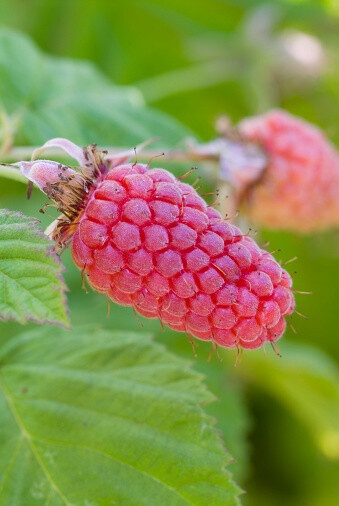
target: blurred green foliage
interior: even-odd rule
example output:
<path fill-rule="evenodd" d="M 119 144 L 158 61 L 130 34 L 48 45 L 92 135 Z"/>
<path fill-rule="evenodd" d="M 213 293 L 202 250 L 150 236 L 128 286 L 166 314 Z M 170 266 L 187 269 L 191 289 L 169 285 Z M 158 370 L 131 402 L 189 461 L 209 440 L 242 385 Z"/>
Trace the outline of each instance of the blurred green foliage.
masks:
<path fill-rule="evenodd" d="M 11 0 L 0 4 L 1 24 L 27 32 L 46 52 L 65 57 L 85 58 L 97 64 L 116 84 L 137 86 L 151 105 L 172 115 L 206 141 L 214 135 L 214 122 L 219 115 L 227 113 L 234 121 L 272 106 L 280 106 L 317 124 L 339 145 L 339 9 L 337 0 L 280 0 L 266 3 L 256 0 L 186 0 L 127 0 L 122 3 L 98 0 L 94 3 L 87 0 L 29 0 Z M 233 467 L 239 482 L 247 492 L 244 502 L 251 506 L 279 505 L 336 506 L 339 501 L 338 478 L 339 469 L 336 452 L 324 452 L 314 436 L 314 427 L 337 428 L 338 390 L 334 361 L 339 359 L 338 331 L 339 243 L 338 231 L 306 237 L 269 231 L 259 231 L 262 242 L 269 240 L 271 251 L 280 248 L 282 261 L 298 255 L 298 261 L 289 266 L 297 289 L 313 292 L 312 296 L 297 296 L 298 309 L 309 317 L 308 321 L 292 317 L 297 336 L 289 330 L 283 340 L 315 347 L 297 348 L 296 357 L 282 341 L 283 365 L 277 357 L 244 358 L 239 368 L 233 369 L 234 356 L 228 353 L 223 366 L 215 357 L 210 365 L 205 360 L 209 350 L 201 343 L 196 366 L 208 374 L 210 386 L 220 400 L 209 408 L 217 418 L 227 446 L 238 462 Z M 114 328 L 138 329 L 139 323 L 131 318 L 130 309 L 113 307 L 109 319 L 105 321 L 106 301 L 94 294 L 85 295 L 80 289 L 81 279 L 66 255 L 66 280 L 71 289 L 70 300 L 73 323 L 82 322 L 91 316 L 82 309 L 89 306 L 105 325 Z M 285 65 L 282 55 L 274 51 L 282 37 L 291 31 L 301 31 L 315 37 L 321 48 L 323 61 L 314 74 L 299 75 L 291 61 Z M 23 202 L 24 192 L 20 184 L 1 180 L 0 207 L 19 209 L 34 216 L 44 199 L 36 191 L 32 202 Z M 158 337 L 179 354 L 191 355 L 190 347 L 183 336 L 167 331 Z M 333 450 L 339 446 L 337 430 L 328 444 Z M 153 322 L 143 321 L 146 329 L 159 331 L 159 326 Z M 7 334 L 17 333 L 18 325 L 7 324 Z M 244 442 L 244 433 L 249 430 L 249 444 Z M 292 397 L 293 386 L 301 398 Z M 308 362 L 307 373 L 303 374 L 304 361 Z M 298 366 L 297 357 L 305 356 Z M 322 357 L 326 352 L 332 359 Z"/>

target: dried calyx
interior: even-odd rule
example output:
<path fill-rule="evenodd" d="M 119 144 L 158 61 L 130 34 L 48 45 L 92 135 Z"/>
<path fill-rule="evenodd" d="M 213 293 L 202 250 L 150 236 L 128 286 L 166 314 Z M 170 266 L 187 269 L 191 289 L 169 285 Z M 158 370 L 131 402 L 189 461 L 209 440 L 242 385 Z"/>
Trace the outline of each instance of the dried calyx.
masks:
<path fill-rule="evenodd" d="M 203 157 L 214 157 L 219 160 L 219 176 L 220 180 L 232 186 L 236 193 L 238 201 L 241 200 L 243 195 L 249 187 L 259 182 L 262 178 L 268 165 L 268 154 L 258 142 L 248 140 L 241 135 L 240 131 L 232 126 L 228 118 L 223 117 L 218 120 L 216 127 L 219 137 L 207 143 L 194 145 L 191 150 Z"/>
<path fill-rule="evenodd" d="M 21 172 L 28 180 L 30 184 L 34 184 L 52 200 L 57 210 L 63 214 L 54 222 L 49 230 L 49 234 L 58 244 L 65 244 L 75 231 L 77 219 L 84 209 L 93 190 L 96 186 L 114 166 L 124 162 L 132 155 L 131 150 L 112 157 L 104 157 L 108 152 L 99 150 L 95 144 L 81 148 L 66 139 L 56 138 L 47 142 L 40 148 L 34 151 L 31 162 L 22 161 L 18 163 Z M 59 148 L 79 163 L 77 170 L 54 161 L 40 159 L 34 160 L 49 148 Z"/>

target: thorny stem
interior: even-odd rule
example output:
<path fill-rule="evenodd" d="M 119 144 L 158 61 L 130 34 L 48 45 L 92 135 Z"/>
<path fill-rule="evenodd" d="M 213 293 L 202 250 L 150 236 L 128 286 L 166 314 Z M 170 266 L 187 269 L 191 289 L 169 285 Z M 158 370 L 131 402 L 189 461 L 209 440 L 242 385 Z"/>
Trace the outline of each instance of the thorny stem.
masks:
<path fill-rule="evenodd" d="M 198 161 L 205 160 L 217 162 L 219 157 L 215 155 L 203 155 L 188 148 L 187 151 L 173 150 L 169 150 L 165 153 L 160 149 L 144 149 L 137 153 L 137 157 L 144 160 L 149 160 L 155 157 L 162 157 L 167 160 L 174 161 Z M 12 149 L 6 153 L 6 160 L 20 160 L 31 159 L 32 153 L 39 148 L 32 146 L 20 146 Z M 126 150 L 126 148 L 99 147 L 98 149 L 107 151 L 107 156 L 113 156 Z M 67 158 L 67 156 L 57 149 L 49 149 L 49 158 Z M 0 158 L 4 158 L 3 154 Z"/>
<path fill-rule="evenodd" d="M 219 180 L 219 170 L 220 156 L 215 153 L 202 153 L 197 150 L 192 147 L 188 147 L 186 151 L 182 150 L 170 150 L 164 153 L 160 150 L 152 149 L 144 149 L 136 153 L 136 158 L 140 161 L 152 162 L 152 160 L 160 157 L 169 161 L 184 162 L 188 163 L 193 162 L 204 162 L 203 167 L 206 177 L 214 182 L 218 181 L 220 210 L 223 216 L 233 222 L 236 216 L 237 196 L 235 190 L 225 181 Z M 31 159 L 32 154 L 37 148 L 29 146 L 27 147 L 14 147 L 4 156 L 0 151 L 0 158 L 6 158 L 7 163 L 10 159 L 14 162 L 20 160 Z M 16 167 L 5 163 L 0 164 L 0 177 L 6 178 L 27 184 L 27 180 Z M 49 158 L 64 159 L 68 157 L 58 149 L 49 149 Z M 108 152 L 106 156 L 113 156 L 126 150 L 122 148 L 109 148 L 99 148 Z"/>
<path fill-rule="evenodd" d="M 146 149 L 136 153 L 137 159 L 141 161 L 151 162 L 153 158 L 161 158 L 168 161 L 185 162 L 192 162 L 203 161 L 217 163 L 218 161 L 218 156 L 212 155 L 203 155 L 194 151 L 194 149 L 187 149 L 187 151 L 174 150 L 170 150 L 164 153 L 160 150 L 152 149 Z M 5 157 L 0 151 L 0 157 L 7 161 L 30 160 L 33 153 L 37 147 L 25 146 L 23 147 L 16 147 L 7 152 Z M 4 164 L 0 165 L 0 177 L 3 177 L 21 182 L 27 183 L 26 179 L 15 167 Z M 67 155 L 63 154 L 60 150 L 54 149 L 49 149 L 49 158 L 66 159 Z M 99 148 L 107 151 L 107 156 L 113 156 L 122 152 L 126 149 L 124 148 L 109 148 Z M 209 178 L 217 176 L 217 171 L 215 171 L 210 167 L 206 168 L 206 172 Z"/>

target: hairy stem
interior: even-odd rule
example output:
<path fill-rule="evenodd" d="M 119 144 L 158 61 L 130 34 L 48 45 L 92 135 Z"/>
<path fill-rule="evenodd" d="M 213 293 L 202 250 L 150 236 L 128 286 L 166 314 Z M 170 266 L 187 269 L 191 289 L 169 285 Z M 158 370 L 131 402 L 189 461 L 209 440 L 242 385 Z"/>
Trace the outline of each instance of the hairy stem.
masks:
<path fill-rule="evenodd" d="M 192 147 L 187 149 L 187 151 L 171 150 L 162 154 L 160 150 L 150 149 L 144 149 L 136 153 L 136 159 L 150 163 L 152 159 L 160 157 L 168 161 L 186 162 L 187 163 L 200 161 L 204 162 L 203 167 L 204 173 L 207 178 L 215 182 L 218 180 L 220 157 L 215 153 L 202 153 Z M 221 192 L 220 197 L 221 211 L 224 216 L 228 216 L 233 221 L 235 216 L 236 198 L 235 193 L 230 185 L 224 181 L 220 181 Z M 6 178 L 27 184 L 27 180 L 15 166 L 0 163 L 0 177 Z M 6 160 L 12 160 L 16 162 L 19 160 L 31 159 L 33 152 L 38 148 L 34 147 L 16 147 L 6 154 Z M 49 149 L 49 158 L 63 159 L 68 158 L 66 154 L 60 150 L 56 149 Z M 125 150 L 122 148 L 115 148 L 110 147 L 102 149 L 107 151 L 107 156 L 113 156 L 119 154 Z"/>
<path fill-rule="evenodd" d="M 206 160 L 218 162 L 218 156 L 214 155 L 205 155 L 195 152 L 194 148 L 190 149 L 185 150 L 169 150 L 166 152 L 162 152 L 161 149 L 144 149 L 140 152 L 136 151 L 136 158 L 144 160 L 149 160 L 155 157 L 161 157 L 164 159 L 171 161 L 177 161 L 190 162 Z M 7 152 L 5 157 L 0 154 L 1 158 L 6 158 L 7 161 L 30 160 L 33 152 L 38 149 L 38 147 L 32 146 L 24 146 L 22 147 L 16 147 Z M 48 149 L 48 157 L 52 159 L 56 158 L 59 159 L 70 158 L 59 149 Z M 107 156 L 113 156 L 125 151 L 126 148 L 101 147 L 98 149 L 107 151 Z"/>
<path fill-rule="evenodd" d="M 17 168 L 6 165 L 1 165 L 0 163 L 0 177 L 9 179 L 17 181 L 22 183 L 27 184 L 27 180 L 20 172 Z"/>
<path fill-rule="evenodd" d="M 190 148 L 186 151 L 174 150 L 170 150 L 164 153 L 159 149 L 149 149 L 141 150 L 140 152 L 136 151 L 136 159 L 142 161 L 151 162 L 153 158 L 161 158 L 168 161 L 184 162 L 189 163 L 200 161 L 204 161 L 216 163 L 218 162 L 219 157 L 215 155 L 207 155 L 196 152 Z M 33 152 L 38 148 L 25 145 L 24 147 L 13 147 L 5 156 L 0 154 L 1 158 L 6 159 L 7 162 L 11 161 L 16 162 L 20 160 L 30 160 Z M 17 168 L 4 163 L 0 165 L 0 177 L 2 177 L 26 183 L 28 181 L 21 174 Z M 48 158 L 55 159 L 64 159 L 69 157 L 59 149 L 49 149 Z M 115 148 L 100 148 L 107 151 L 107 156 L 113 156 L 119 154 L 125 150 L 124 148 Z M 217 175 L 216 171 L 210 167 L 206 167 L 205 172 L 207 176 L 214 179 Z"/>

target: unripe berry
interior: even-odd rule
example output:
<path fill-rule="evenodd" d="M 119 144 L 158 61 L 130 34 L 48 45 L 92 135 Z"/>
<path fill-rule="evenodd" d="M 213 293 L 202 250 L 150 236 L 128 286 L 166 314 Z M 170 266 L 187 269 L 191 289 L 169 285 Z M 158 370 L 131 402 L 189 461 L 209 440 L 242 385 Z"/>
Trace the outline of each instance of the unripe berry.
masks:
<path fill-rule="evenodd" d="M 223 347 L 256 348 L 279 338 L 285 330 L 285 316 L 293 311 L 294 303 L 289 276 L 272 257 L 236 227 L 224 221 L 219 212 L 208 206 L 192 187 L 181 182 L 165 170 L 140 164 L 120 164 L 109 171 L 107 162 L 96 150 L 85 150 L 88 170 L 59 180 L 54 174 L 53 184 L 42 188 L 57 204 L 64 216 L 57 224 L 53 236 L 61 245 L 72 243 L 72 256 L 77 267 L 82 270 L 93 289 L 105 295 L 119 304 L 132 306 L 134 310 L 148 318 L 157 318 L 173 329 L 186 332 L 202 340 L 213 341 Z M 34 168 L 34 177 L 39 183 L 39 175 L 33 162 L 25 166 L 26 176 Z"/>
<path fill-rule="evenodd" d="M 238 130 L 243 140 L 259 143 L 266 153 L 268 160 L 267 167 L 259 178 L 244 188 L 241 201 L 243 210 L 252 222 L 260 226 L 276 229 L 283 229 L 306 233 L 339 226 L 339 154 L 318 128 L 281 110 L 274 110 L 266 114 L 244 120 L 238 125 Z"/>

